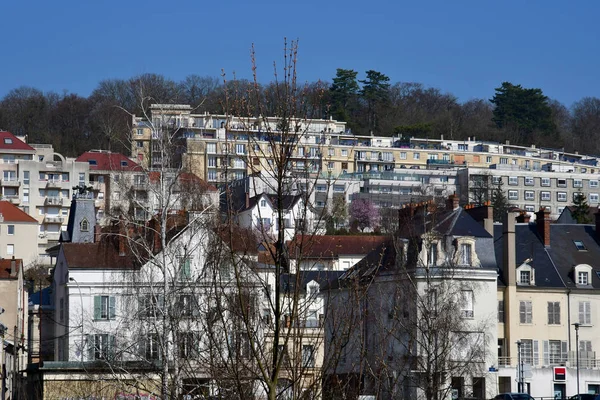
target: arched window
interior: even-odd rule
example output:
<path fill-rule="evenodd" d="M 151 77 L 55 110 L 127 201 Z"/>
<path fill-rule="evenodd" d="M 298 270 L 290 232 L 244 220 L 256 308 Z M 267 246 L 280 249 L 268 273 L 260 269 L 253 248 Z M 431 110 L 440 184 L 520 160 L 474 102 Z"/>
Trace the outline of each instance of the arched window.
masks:
<path fill-rule="evenodd" d="M 80 229 L 82 232 L 86 232 L 89 231 L 89 224 L 88 220 L 84 218 L 80 223 Z"/>

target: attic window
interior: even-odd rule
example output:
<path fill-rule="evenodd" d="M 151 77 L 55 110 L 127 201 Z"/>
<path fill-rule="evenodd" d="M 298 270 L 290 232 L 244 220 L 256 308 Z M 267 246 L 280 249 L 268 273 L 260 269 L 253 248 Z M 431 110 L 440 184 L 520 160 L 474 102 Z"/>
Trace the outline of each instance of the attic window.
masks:
<path fill-rule="evenodd" d="M 4 143 L 7 144 L 13 144 L 13 142 L 12 138 L 4 138 Z"/>
<path fill-rule="evenodd" d="M 582 251 L 586 251 L 587 249 L 582 241 L 578 240 L 574 240 L 573 242 L 577 249 L 577 250 Z"/>
<path fill-rule="evenodd" d="M 88 160 L 89 164 L 90 165 L 97 165 L 97 161 L 94 159 L 90 159 Z"/>
<path fill-rule="evenodd" d="M 121 160 L 121 165 L 122 167 L 126 167 L 128 164 L 128 162 L 123 160 L 122 162 Z"/>
<path fill-rule="evenodd" d="M 80 225 L 80 229 L 82 232 L 86 232 L 89 231 L 89 224 L 88 220 L 84 218 L 81 222 Z"/>

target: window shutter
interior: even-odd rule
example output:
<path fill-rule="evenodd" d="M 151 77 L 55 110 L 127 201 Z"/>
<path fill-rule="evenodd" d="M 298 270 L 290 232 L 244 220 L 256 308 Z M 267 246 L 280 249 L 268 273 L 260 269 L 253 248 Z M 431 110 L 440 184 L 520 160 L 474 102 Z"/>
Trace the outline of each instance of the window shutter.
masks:
<path fill-rule="evenodd" d="M 526 311 L 525 302 L 521 301 L 520 304 L 520 323 L 526 323 Z"/>
<path fill-rule="evenodd" d="M 101 318 L 101 296 L 94 296 L 94 319 L 97 320 Z"/>
<path fill-rule="evenodd" d="M 552 301 L 547 303 L 548 311 L 548 324 L 554 324 L 553 305 Z"/>
<path fill-rule="evenodd" d="M 533 343 L 533 365 L 539 365 L 539 344 L 538 340 L 534 340 Z"/>
<path fill-rule="evenodd" d="M 115 319 L 116 315 L 116 311 L 115 309 L 116 303 L 116 299 L 114 296 L 110 296 L 112 297 L 109 297 L 109 319 Z"/>
<path fill-rule="evenodd" d="M 555 324 L 561 324 L 561 315 L 560 306 L 560 302 L 555 302 L 555 311 L 554 309 L 555 314 L 555 318 L 554 320 Z"/>
<path fill-rule="evenodd" d="M 579 323 L 581 324 L 585 323 L 585 307 L 584 302 L 579 301 Z"/>
<path fill-rule="evenodd" d="M 545 341 L 547 340 L 543 341 L 543 365 L 549 365 L 549 341 Z"/>
<path fill-rule="evenodd" d="M 115 359 L 116 351 L 117 351 L 116 340 L 116 336 L 112 335 L 109 335 L 109 339 L 108 346 L 109 346 L 108 351 L 108 356 L 110 360 L 111 360 Z"/>
<path fill-rule="evenodd" d="M 568 350 L 567 341 L 561 341 L 561 360 L 562 362 L 566 362 L 568 358 Z"/>
<path fill-rule="evenodd" d="M 591 303 L 589 302 L 584 302 L 585 308 L 585 323 L 587 324 L 591 324 Z"/>

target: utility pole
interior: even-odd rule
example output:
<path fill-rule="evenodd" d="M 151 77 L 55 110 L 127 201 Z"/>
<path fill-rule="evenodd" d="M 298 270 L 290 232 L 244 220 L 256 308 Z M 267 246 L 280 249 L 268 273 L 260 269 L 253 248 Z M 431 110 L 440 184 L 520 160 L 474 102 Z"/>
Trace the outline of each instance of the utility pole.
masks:
<path fill-rule="evenodd" d="M 13 364 L 13 392 L 12 399 L 18 399 L 18 376 L 17 378 L 18 372 L 18 354 L 19 348 L 18 339 L 18 328 L 15 324 L 14 329 L 14 336 L 13 341 L 14 345 Z"/>

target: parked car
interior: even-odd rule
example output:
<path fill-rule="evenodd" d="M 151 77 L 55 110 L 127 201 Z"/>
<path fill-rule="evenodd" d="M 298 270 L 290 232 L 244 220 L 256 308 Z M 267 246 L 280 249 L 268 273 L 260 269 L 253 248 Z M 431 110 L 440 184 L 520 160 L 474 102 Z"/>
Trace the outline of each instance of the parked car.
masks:
<path fill-rule="evenodd" d="M 496 400 L 535 400 L 532 396 L 526 393 L 503 393 L 498 395 L 493 399 Z"/>
<path fill-rule="evenodd" d="M 596 394 L 582 393 L 584 394 L 578 394 L 570 397 L 569 400 L 600 400 L 600 395 Z"/>

